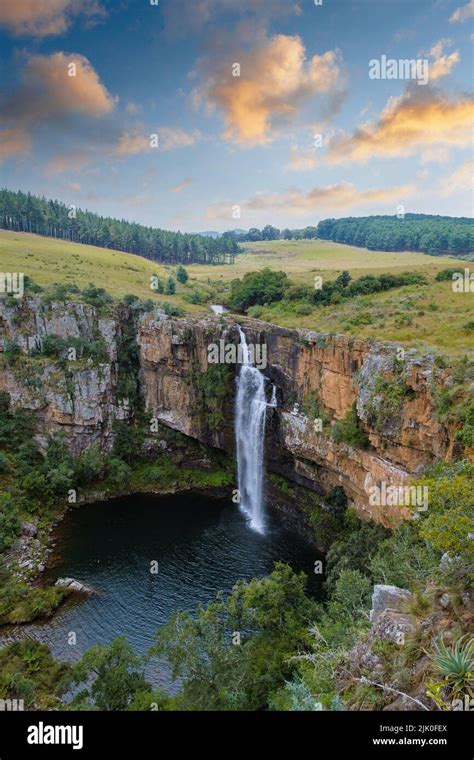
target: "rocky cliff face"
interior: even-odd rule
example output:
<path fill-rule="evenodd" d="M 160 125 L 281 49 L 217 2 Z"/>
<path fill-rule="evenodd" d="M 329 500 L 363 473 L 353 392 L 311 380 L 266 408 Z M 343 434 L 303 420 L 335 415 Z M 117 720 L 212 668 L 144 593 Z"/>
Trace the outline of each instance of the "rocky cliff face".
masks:
<path fill-rule="evenodd" d="M 215 317 L 204 319 L 171 319 L 158 310 L 137 316 L 123 307 L 114 318 L 102 318 L 93 307 L 83 304 L 48 304 L 35 297 L 14 304 L 0 303 L 0 389 L 8 393 L 14 406 L 21 406 L 36 414 L 38 440 L 43 443 L 49 433 L 65 430 L 69 446 L 77 453 L 98 441 L 105 451 L 112 447 L 114 420 L 127 418 L 132 412 L 128 398 L 120 398 L 119 374 L 123 333 L 132 323 L 138 345 L 136 373 L 144 407 L 152 418 L 210 446 L 233 452 L 233 408 L 236 364 L 209 364 L 208 346 L 213 343 L 238 343 L 238 331 L 234 320 Z M 278 406 L 267 413 L 267 467 L 323 494 L 340 485 L 361 515 L 386 523 L 403 513 L 403 508 L 369 503 L 369 488 L 379 484 L 401 486 L 433 461 L 451 457 L 455 448 L 453 428 L 436 420 L 435 393 L 449 381 L 449 369 L 437 369 L 432 356 L 420 357 L 414 350 L 402 354 L 396 345 L 383 345 L 341 336 L 333 336 L 286 329 L 245 318 L 243 323 L 249 343 L 266 345 L 267 355 L 266 377 L 276 386 Z M 107 352 L 98 359 L 69 359 L 66 352 L 59 360 L 36 354 L 48 336 L 60 336 L 65 344 L 75 338 L 90 343 L 99 338 Z M 364 450 L 343 442 L 335 443 L 330 433 L 333 423 L 344 418 L 354 405 L 369 444 Z M 24 356 L 12 357 L 12 343 L 17 345 Z"/>

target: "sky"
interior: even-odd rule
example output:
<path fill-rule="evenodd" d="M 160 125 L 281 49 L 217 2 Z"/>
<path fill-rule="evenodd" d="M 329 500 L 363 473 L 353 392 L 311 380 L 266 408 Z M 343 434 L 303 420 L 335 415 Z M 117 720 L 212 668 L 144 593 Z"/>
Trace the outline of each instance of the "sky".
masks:
<path fill-rule="evenodd" d="M 409 212 L 471 216 L 473 207 L 473 85 L 474 0 L 130 0 L 2 0 L 0 7 L 0 185 L 58 199 L 80 208 L 165 229 L 196 231 L 273 226 L 297 228 L 316 224 L 321 218 Z"/>

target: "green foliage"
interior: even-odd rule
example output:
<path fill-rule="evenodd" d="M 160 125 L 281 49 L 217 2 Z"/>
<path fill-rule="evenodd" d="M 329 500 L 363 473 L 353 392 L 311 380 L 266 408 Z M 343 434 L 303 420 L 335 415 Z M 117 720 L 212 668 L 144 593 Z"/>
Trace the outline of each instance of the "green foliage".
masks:
<path fill-rule="evenodd" d="M 101 311 L 113 302 L 112 296 L 106 292 L 104 288 L 94 286 L 91 282 L 87 287 L 83 289 L 81 294 L 84 301 L 97 309 Z"/>
<path fill-rule="evenodd" d="M 424 541 L 420 540 L 415 526 L 409 522 L 405 522 L 393 531 L 391 535 L 380 543 L 369 565 L 371 575 L 376 583 L 394 585 L 412 590 L 419 588 L 424 588 L 439 566 L 440 552 L 435 550 L 431 545 Z"/>
<path fill-rule="evenodd" d="M 337 538 L 331 545 L 326 557 L 326 585 L 329 590 L 333 590 L 340 575 L 344 570 L 357 570 L 366 575 L 373 581 L 370 569 L 371 560 L 376 554 L 381 543 L 390 536 L 390 531 L 379 524 L 359 520 L 352 511 L 346 511 L 344 519 L 344 533 Z"/>
<path fill-rule="evenodd" d="M 114 426 L 115 438 L 113 448 L 113 456 L 124 461 L 129 465 L 134 461 L 141 459 L 141 452 L 144 440 L 144 433 L 141 426 L 123 421 L 117 421 Z"/>
<path fill-rule="evenodd" d="M 337 517 L 333 515 L 329 509 L 325 509 L 319 505 L 310 509 L 308 513 L 308 521 L 315 539 L 316 544 L 323 552 L 327 551 L 336 539 L 340 532 L 340 523 Z"/>
<path fill-rule="evenodd" d="M 372 250 L 401 251 L 420 251 L 434 255 L 448 254 L 453 255 L 465 255 L 474 251 L 474 245 L 472 231 L 472 219 L 464 217 L 447 217 L 422 214 L 405 214 L 403 219 L 393 216 L 352 217 L 336 219 L 332 218 L 320 221 L 317 228 L 318 238 L 326 239 L 357 246 L 366 247 Z"/>
<path fill-rule="evenodd" d="M 223 406 L 231 391 L 231 385 L 233 373 L 230 365 L 226 364 L 209 364 L 206 373 L 199 372 L 193 375 L 194 379 L 194 383 L 199 393 L 198 410 L 205 418 L 209 428 L 212 430 L 218 429 L 224 421 L 224 417 L 222 413 Z"/>
<path fill-rule="evenodd" d="M 392 426 L 398 426 L 400 423 L 400 413 L 405 400 L 414 398 L 415 394 L 414 390 L 405 383 L 402 372 L 403 368 L 401 364 L 396 362 L 395 364 L 393 376 L 389 378 L 378 376 L 374 384 L 371 398 L 367 406 L 367 413 L 369 424 L 374 427 L 377 432 L 382 432 Z"/>
<path fill-rule="evenodd" d="M 443 281 L 452 280 L 453 275 L 459 272 L 459 267 L 457 268 L 448 268 L 441 270 L 436 274 L 435 279 L 437 281 Z"/>
<path fill-rule="evenodd" d="M 165 289 L 165 294 L 168 295 L 174 295 L 176 292 L 176 283 L 175 279 L 171 276 L 169 276 Z"/>
<path fill-rule="evenodd" d="M 57 709 L 60 705 L 59 697 L 66 691 L 70 681 L 70 667 L 65 663 L 56 661 L 51 655 L 48 646 L 29 638 L 26 638 L 7 644 L 0 650 L 0 699 L 24 699 L 25 708 L 46 709 Z"/>
<path fill-rule="evenodd" d="M 103 217 L 89 211 L 77 209 L 75 218 L 71 220 L 68 215 L 69 209 L 66 204 L 21 192 L 16 192 L 4 189 L 0 191 L 0 227 L 10 230 L 28 232 L 131 253 L 156 261 L 171 263 L 208 263 L 215 264 L 233 262 L 233 257 L 239 248 L 231 235 L 223 235 L 217 238 L 163 230 L 109 217 Z"/>
<path fill-rule="evenodd" d="M 320 400 L 317 392 L 313 390 L 307 393 L 304 397 L 302 403 L 302 409 L 304 413 L 308 418 L 312 420 L 317 419 L 322 419 L 324 415 L 322 409 Z"/>
<path fill-rule="evenodd" d="M 474 531 L 474 465 L 467 462 L 462 462 L 454 465 L 444 464 L 431 469 L 424 477 L 417 481 L 417 485 L 426 486 L 428 490 L 428 511 L 420 513 L 420 525 L 419 529 L 421 537 L 430 542 L 437 551 L 461 555 L 472 560 L 474 553 L 474 545 L 470 537 Z"/>
<path fill-rule="evenodd" d="M 30 622 L 35 620 L 49 617 L 53 612 L 71 592 L 67 587 L 58 586 L 42 587 L 33 587 L 13 576 L 4 575 L 0 588 L 0 624 L 20 624 Z"/>
<path fill-rule="evenodd" d="M 17 409 L 15 410 L 10 407 L 10 396 L 5 392 L 0 390 L 0 447 L 10 451 L 16 451 L 18 447 L 30 440 L 32 433 L 33 426 L 32 419 L 25 410 Z"/>
<path fill-rule="evenodd" d="M 474 683 L 474 639 L 464 636 L 457 640 L 449 649 L 441 639 L 435 642 L 434 651 L 432 658 L 435 669 L 442 677 L 446 685 L 448 685 L 453 695 L 456 696 L 471 689 Z"/>
<path fill-rule="evenodd" d="M 133 704 L 140 703 L 145 709 L 149 709 L 153 699 L 153 693 L 150 685 L 146 682 L 143 671 L 143 660 L 135 654 L 131 646 L 124 637 L 120 636 L 113 640 L 110 644 L 94 646 L 87 651 L 73 669 L 73 679 L 76 684 L 86 685 L 74 698 L 71 705 L 72 709 L 90 709 L 116 711 L 130 709 Z M 162 704 L 166 701 L 162 694 Z"/>
<path fill-rule="evenodd" d="M 181 678 L 181 690 L 176 700 L 177 707 L 188 710 L 217 709 L 255 710 L 264 708 L 268 703 L 270 694 L 283 686 L 293 669 L 287 658 L 290 653 L 307 642 L 307 629 L 316 611 L 316 606 L 305 594 L 305 578 L 303 574 L 296 575 L 287 565 L 277 563 L 273 572 L 266 578 L 238 582 L 227 600 L 218 595 L 217 600 L 206 607 L 199 607 L 194 618 L 186 613 L 176 611 L 158 633 L 156 645 L 151 650 L 151 655 L 166 656 L 172 667 L 174 678 Z M 241 632 L 240 644 L 235 640 L 235 632 Z"/>
<path fill-rule="evenodd" d="M 335 443 L 345 443 L 357 448 L 366 449 L 369 445 L 369 440 L 367 435 L 364 430 L 360 427 L 360 422 L 357 413 L 355 402 L 351 408 L 342 419 L 336 422 L 331 429 L 331 437 Z"/>
<path fill-rule="evenodd" d="M 18 508 L 10 492 L 0 492 L 0 553 L 9 548 L 19 534 L 21 529 L 21 521 Z"/>
<path fill-rule="evenodd" d="M 282 299 L 289 284 L 286 273 L 275 271 L 267 268 L 257 272 L 250 272 L 244 275 L 243 280 L 233 280 L 231 284 L 231 292 L 227 302 L 232 309 L 239 311 L 246 311 L 250 306 L 268 304 Z"/>
<path fill-rule="evenodd" d="M 80 484 L 88 484 L 99 478 L 103 471 L 104 465 L 102 454 L 99 445 L 96 443 L 89 447 L 80 457 L 76 466 L 77 479 Z"/>
<path fill-rule="evenodd" d="M 111 457 L 108 462 L 107 467 L 107 473 L 108 479 L 112 486 L 120 490 L 127 487 L 130 481 L 132 474 L 132 470 L 122 459 L 115 457 Z"/>
<path fill-rule="evenodd" d="M 167 302 L 161 305 L 161 306 L 165 313 L 169 317 L 180 317 L 184 316 L 184 312 L 183 308 L 175 304 Z"/>
<path fill-rule="evenodd" d="M 358 570 L 352 570 L 347 569 L 342 570 L 335 584 L 328 606 L 328 615 L 334 619 L 338 619 L 342 617 L 349 618 L 351 625 L 361 618 L 368 620 L 368 612 L 370 608 L 372 591 L 372 584 L 369 578 Z"/>
<path fill-rule="evenodd" d="M 328 505 L 330 513 L 342 524 L 347 507 L 348 500 L 345 492 L 343 486 L 334 486 L 326 498 L 326 504 Z"/>
<path fill-rule="evenodd" d="M 180 264 L 177 268 L 176 273 L 176 278 L 181 284 L 185 284 L 188 280 L 189 276 L 185 268 L 181 265 Z"/>

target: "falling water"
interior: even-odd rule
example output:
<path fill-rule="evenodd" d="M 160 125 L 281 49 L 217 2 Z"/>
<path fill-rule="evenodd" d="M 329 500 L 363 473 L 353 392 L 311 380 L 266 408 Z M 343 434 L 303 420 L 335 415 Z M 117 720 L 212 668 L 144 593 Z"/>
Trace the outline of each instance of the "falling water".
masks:
<path fill-rule="evenodd" d="M 244 332 L 239 328 L 242 363 L 237 380 L 237 390 L 235 406 L 235 420 L 238 478 L 241 509 L 249 516 L 250 527 L 263 534 L 265 526 L 263 503 L 264 440 L 266 413 L 265 376 L 251 364 L 250 353 Z M 274 388 L 270 406 L 276 406 L 276 397 Z"/>

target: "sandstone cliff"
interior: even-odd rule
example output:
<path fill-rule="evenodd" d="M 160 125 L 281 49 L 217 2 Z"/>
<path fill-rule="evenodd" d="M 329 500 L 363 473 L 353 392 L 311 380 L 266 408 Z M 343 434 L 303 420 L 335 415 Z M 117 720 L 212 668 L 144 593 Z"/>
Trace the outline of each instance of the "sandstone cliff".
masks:
<path fill-rule="evenodd" d="M 0 302 L 0 389 L 8 393 L 13 404 L 29 410 L 36 416 L 38 441 L 44 445 L 47 435 L 64 429 L 69 447 L 77 454 L 96 441 L 107 451 L 113 443 L 114 421 L 134 414 L 128 398 L 122 396 L 119 378 L 125 332 L 132 330 L 139 348 L 133 369 L 144 408 L 150 417 L 206 444 L 233 453 L 233 408 L 236 366 L 208 364 L 208 345 L 216 341 L 239 342 L 236 321 L 222 317 L 171 319 L 158 310 L 143 315 L 121 306 L 113 316 L 100 316 L 94 307 L 79 303 L 46 303 L 37 298 L 26 298 L 17 303 Z M 367 490 L 376 484 L 401 485 L 437 459 L 449 459 L 460 445 L 455 442 L 453 425 L 438 420 L 435 395 L 450 382 L 450 369 L 438 367 L 432 355 L 419 356 L 414 349 L 401 354 L 397 345 L 383 345 L 346 337 L 291 330 L 253 320 L 242 319 L 249 342 L 266 344 L 268 386 L 276 385 L 278 407 L 268 412 L 266 452 L 268 468 L 325 495 L 335 486 L 341 486 L 360 514 L 387 523 L 400 515 L 400 507 L 370 505 Z M 75 338 L 88 343 L 99 339 L 107 349 L 100 359 L 49 358 L 40 352 L 46 336 L 60 336 L 65 344 Z M 343 418 L 354 404 L 369 445 L 364 449 L 332 441 L 331 424 Z M 11 358 L 11 345 L 15 344 L 24 356 Z M 308 398 L 317 406 L 318 414 L 308 413 Z"/>

